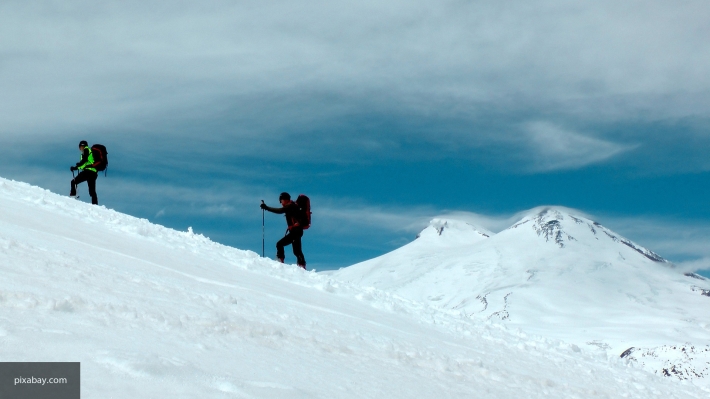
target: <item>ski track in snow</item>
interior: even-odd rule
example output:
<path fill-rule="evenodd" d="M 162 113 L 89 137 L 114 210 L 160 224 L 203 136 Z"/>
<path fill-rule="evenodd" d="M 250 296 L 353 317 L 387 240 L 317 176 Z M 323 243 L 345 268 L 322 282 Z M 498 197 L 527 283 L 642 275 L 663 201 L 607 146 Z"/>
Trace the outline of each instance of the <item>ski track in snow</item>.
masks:
<path fill-rule="evenodd" d="M 83 398 L 497 398 L 651 398 L 708 398 L 710 390 L 692 383 L 667 379 L 648 372 L 629 360 L 564 342 L 509 329 L 500 323 L 471 320 L 462 311 L 441 309 L 380 290 L 339 281 L 331 277 L 260 258 L 257 254 L 217 244 L 200 235 L 172 230 L 100 207 L 94 207 L 26 184 L 0 179 L 0 263 L 4 275 L 0 286 L 0 352 L 4 361 L 81 361 Z"/>

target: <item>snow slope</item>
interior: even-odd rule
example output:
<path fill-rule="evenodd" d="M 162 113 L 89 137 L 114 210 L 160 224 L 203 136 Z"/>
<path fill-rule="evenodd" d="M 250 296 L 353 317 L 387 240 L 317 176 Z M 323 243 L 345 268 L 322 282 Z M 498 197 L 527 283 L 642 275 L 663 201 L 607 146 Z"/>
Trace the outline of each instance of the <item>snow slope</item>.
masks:
<path fill-rule="evenodd" d="M 255 253 L 222 246 L 191 232 L 175 231 L 101 207 L 96 207 L 23 184 L 0 179 L 0 355 L 3 361 L 81 361 L 83 398 L 520 398 L 663 397 L 674 398 L 706 398 L 710 391 L 694 384 L 659 378 L 625 359 L 551 339 L 530 337 L 489 322 L 477 322 L 372 288 L 362 288 L 258 257 Z"/>
<path fill-rule="evenodd" d="M 642 364 L 652 371 L 681 378 L 710 380 L 710 283 L 700 276 L 683 274 L 665 259 L 587 218 L 565 208 L 537 208 L 509 228 L 495 235 L 480 233 L 481 229 L 459 221 L 435 219 L 414 242 L 381 257 L 339 270 L 333 277 L 393 292 L 403 297 L 459 312 L 473 321 L 495 321 L 531 334 L 558 339 L 587 348 L 600 348 L 614 357 L 625 353 L 624 357 Z"/>

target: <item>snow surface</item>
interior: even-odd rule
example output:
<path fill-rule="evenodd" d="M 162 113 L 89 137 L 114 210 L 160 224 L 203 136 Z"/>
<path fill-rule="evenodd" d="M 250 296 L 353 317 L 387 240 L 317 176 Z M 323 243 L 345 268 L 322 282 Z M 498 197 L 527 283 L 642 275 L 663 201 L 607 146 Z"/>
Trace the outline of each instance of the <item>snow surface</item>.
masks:
<path fill-rule="evenodd" d="M 602 349 L 610 356 L 618 356 L 633 347 L 624 357 L 656 373 L 708 384 L 710 375 L 710 282 L 696 275 L 685 275 L 657 254 L 632 242 L 597 223 L 563 208 L 537 208 L 509 228 L 495 235 L 480 233 L 481 229 L 460 221 L 436 219 L 411 243 L 386 255 L 334 272 L 334 277 L 395 293 L 400 296 L 458 312 L 473 322 L 496 321 L 529 334 L 559 339 L 582 347 Z"/>
<path fill-rule="evenodd" d="M 663 378 L 641 368 L 637 363 L 594 347 L 582 347 L 557 339 L 533 336 L 486 319 L 462 317 L 460 313 L 406 299 L 385 291 L 341 282 L 331 277 L 260 258 L 257 254 L 220 245 L 196 233 L 175 231 L 101 207 L 88 205 L 26 184 L 0 179 L 0 353 L 3 361 L 81 361 L 82 398 L 497 398 L 708 398 L 710 390 L 696 383 Z"/>

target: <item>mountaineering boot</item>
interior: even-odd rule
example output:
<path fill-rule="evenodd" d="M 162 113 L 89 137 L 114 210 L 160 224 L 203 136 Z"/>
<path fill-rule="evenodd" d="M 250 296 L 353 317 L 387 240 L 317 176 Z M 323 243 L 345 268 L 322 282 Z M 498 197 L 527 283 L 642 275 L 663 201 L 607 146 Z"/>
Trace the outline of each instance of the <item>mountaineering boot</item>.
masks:
<path fill-rule="evenodd" d="M 280 263 L 284 263 L 284 258 L 280 258 L 278 257 L 276 258 Z"/>
<path fill-rule="evenodd" d="M 305 270 L 306 270 L 306 261 L 301 251 L 297 256 L 297 265 L 301 268 Z M 299 248 L 299 253 L 300 251 L 300 246 Z"/>

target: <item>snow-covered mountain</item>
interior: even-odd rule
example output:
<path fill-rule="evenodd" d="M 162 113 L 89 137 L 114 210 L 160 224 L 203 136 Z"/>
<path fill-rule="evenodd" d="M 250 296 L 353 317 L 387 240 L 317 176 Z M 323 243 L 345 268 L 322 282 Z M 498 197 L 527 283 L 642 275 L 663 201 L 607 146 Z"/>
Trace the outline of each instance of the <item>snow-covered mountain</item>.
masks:
<path fill-rule="evenodd" d="M 709 379 L 710 368 L 710 282 L 698 275 L 681 273 L 669 262 L 657 254 L 615 233 L 596 222 L 565 208 L 546 207 L 535 209 L 509 228 L 494 234 L 472 225 L 454 220 L 435 219 L 413 242 L 388 254 L 335 272 L 333 277 L 392 292 L 403 297 L 458 312 L 472 320 L 498 322 L 530 334 L 560 339 L 587 348 L 595 347 L 644 365 L 655 372 L 680 378 Z"/>
<path fill-rule="evenodd" d="M 437 398 L 556 398 L 621 397 L 708 398 L 710 388 L 695 384 L 683 384 L 651 374 L 627 359 L 549 338 L 533 337 L 493 323 L 482 323 L 379 290 L 348 284 L 314 272 L 260 258 L 257 254 L 220 245 L 192 231 L 175 231 L 101 207 L 93 206 L 21 183 L 0 179 L 0 358 L 4 361 L 81 361 L 83 398 Z M 441 222 L 433 235 L 444 238 L 456 229 L 454 222 Z M 482 234 L 470 232 L 471 240 Z"/>

